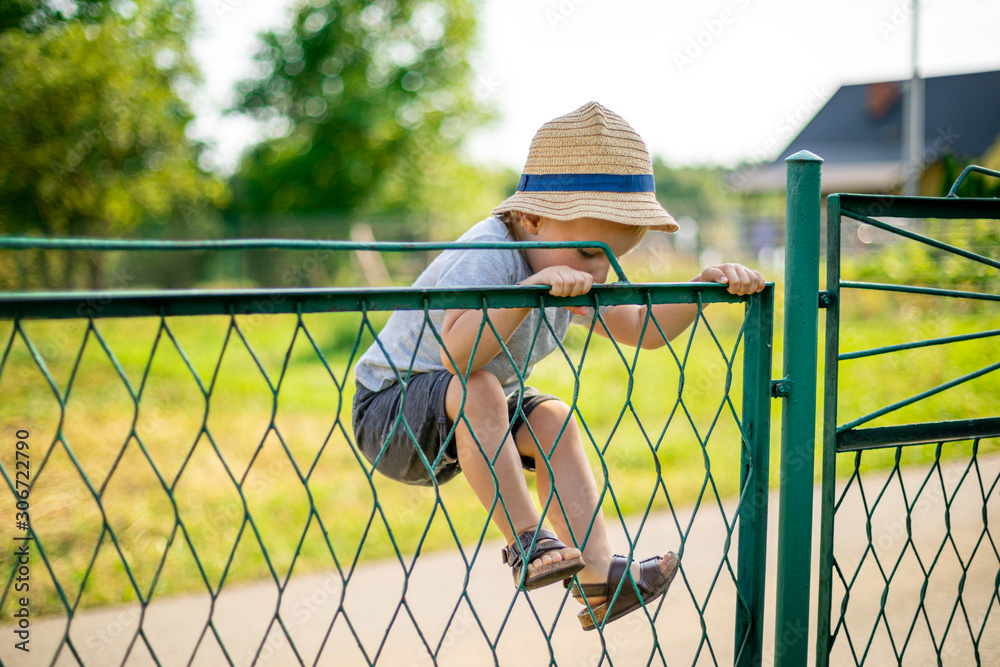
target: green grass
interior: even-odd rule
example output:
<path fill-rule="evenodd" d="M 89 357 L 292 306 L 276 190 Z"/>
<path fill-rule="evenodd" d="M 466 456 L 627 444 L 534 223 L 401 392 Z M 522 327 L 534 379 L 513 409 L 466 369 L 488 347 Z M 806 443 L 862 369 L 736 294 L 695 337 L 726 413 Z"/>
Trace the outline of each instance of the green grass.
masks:
<path fill-rule="evenodd" d="M 462 479 L 443 486 L 438 504 L 432 491 L 369 476 L 350 445 L 351 356 L 359 326 L 359 316 L 331 314 L 303 318 L 328 367 L 291 316 L 235 318 L 254 356 L 226 317 L 177 318 L 168 322 L 176 346 L 154 319 L 96 321 L 96 334 L 82 321 L 26 322 L 23 326 L 61 392 L 73 381 L 64 412 L 19 336 L 0 375 L 0 425 L 9 443 L 0 450 L 5 469 L 12 470 L 14 430 L 30 429 L 32 476 L 31 517 L 53 571 L 73 605 L 87 576 L 79 605 L 86 607 L 136 599 L 135 587 L 146 595 L 156 579 L 156 596 L 267 576 L 284 577 L 336 565 L 347 571 L 358 560 L 392 557 L 399 551 L 407 561 L 417 551 L 476 545 L 484 532 L 485 512 Z M 742 319 L 742 307 L 717 305 L 705 311 L 719 344 L 700 323 L 694 338 L 684 333 L 671 349 L 640 352 L 628 410 L 625 398 L 634 351 L 597 338 L 588 344 L 576 402 L 592 439 L 587 441 L 593 467 L 602 483 L 601 451 L 607 470 L 608 491 L 604 506 L 608 519 L 669 506 L 657 483 L 656 458 L 671 504 L 714 503 L 715 488 L 724 499 L 738 493 L 740 442 L 735 417 L 741 410 L 742 347 L 733 366 L 733 388 L 726 403 L 727 356 L 733 353 Z M 841 423 L 995 360 L 995 339 L 842 364 Z M 923 304 L 866 295 L 845 308 L 844 350 L 1000 327 L 1000 316 L 985 309 L 943 315 Z M 881 420 L 872 425 L 993 415 L 1000 402 L 1000 382 L 988 376 Z M 577 388 L 567 360 L 556 353 L 538 365 L 530 384 L 570 401 Z M 37 557 L 32 570 L 33 608 L 48 614 L 63 608 L 50 575 Z M 777 482 L 780 401 L 772 402 L 771 478 Z M 565 344 L 574 365 L 584 351 L 585 330 L 574 327 Z M 893 451 L 866 454 L 866 467 L 892 465 Z M 781 375 L 780 321 L 776 326 L 773 377 Z M 0 540 L 9 545 L 14 526 L 0 521 Z M 675 355 L 688 358 L 679 404 L 680 369 Z M 118 369 L 141 399 L 137 410 Z M 1 322 L 3 344 L 10 339 L 12 323 Z M 9 550 L 2 551 L 0 568 L 9 573 Z M 117 541 L 100 529 L 106 519 Z M 111 362 L 101 341 L 111 350 L 119 368 Z M 122 563 L 123 555 L 131 570 L 134 587 Z"/>
<path fill-rule="evenodd" d="M 997 362 L 997 338 L 993 337 L 841 362 L 838 422 L 844 424 Z M 897 294 L 889 298 L 886 294 L 853 292 L 844 296 L 844 324 L 841 328 L 841 352 L 849 352 L 908 342 L 1000 329 L 1000 310 L 991 304 L 973 305 L 954 303 L 926 296 Z M 863 424 L 860 428 L 1000 416 L 1000 374 L 993 372 Z M 864 455 L 865 466 L 892 467 L 895 457 L 895 449 L 869 451 Z M 904 459 L 909 465 L 933 461 L 934 447 L 910 447 Z M 838 460 L 838 473 L 843 474 L 853 470 L 853 457 L 841 456 Z M 958 445 L 944 447 L 944 456 L 962 457 L 969 449 Z M 995 439 L 982 442 L 981 451 L 996 451 L 999 443 Z"/>

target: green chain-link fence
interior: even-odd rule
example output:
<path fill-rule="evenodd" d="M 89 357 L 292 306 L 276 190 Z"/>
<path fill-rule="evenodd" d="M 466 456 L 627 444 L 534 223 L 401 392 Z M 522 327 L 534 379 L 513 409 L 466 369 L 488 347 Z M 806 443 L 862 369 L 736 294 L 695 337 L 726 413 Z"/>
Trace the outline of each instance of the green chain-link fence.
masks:
<path fill-rule="evenodd" d="M 1000 518 L 1000 461 L 996 456 L 1000 426 L 996 401 L 977 402 L 974 397 L 996 395 L 995 372 L 1000 366 L 995 346 L 1000 261 L 995 258 L 995 245 L 978 252 L 943 241 L 924 227 L 946 234 L 961 220 L 980 220 L 988 238 L 995 238 L 996 220 L 1000 219 L 1000 200 L 956 198 L 964 173 L 946 198 L 834 195 L 828 198 L 828 227 L 827 328 L 826 382 L 817 664 L 994 664 L 1000 654 L 1000 547 L 995 526 Z M 888 293 L 922 311 L 909 341 L 841 353 L 842 336 L 852 345 L 880 340 L 877 332 L 857 336 L 844 315 L 846 307 L 864 308 L 866 297 Z M 851 371 L 868 360 L 880 365 L 879 370 L 911 378 L 912 388 L 930 387 L 887 405 L 865 405 L 868 412 L 841 424 L 837 405 L 847 397 L 866 393 Z M 878 239 L 884 248 L 878 255 L 883 282 L 860 282 L 841 278 L 842 249 L 850 239 L 840 236 L 849 222 L 864 245 Z M 977 381 L 981 392 L 966 395 L 958 419 L 931 421 L 916 419 L 907 409 L 925 406 L 948 390 L 956 391 Z M 943 357 L 957 346 L 981 345 L 967 355 L 976 365 L 963 369 L 953 356 L 940 374 L 924 355 L 916 364 L 910 351 L 919 350 Z M 945 302 L 963 304 L 968 330 L 944 331 Z M 907 256 L 892 250 L 915 244 Z M 919 414 L 935 414 L 932 406 Z M 901 257 L 926 261 L 899 261 Z"/>
<path fill-rule="evenodd" d="M 553 299 L 540 287 L 440 290 L 406 288 L 0 294 L 2 471 L 10 492 L 0 530 L 4 584 L 0 607 L 3 664 L 576 664 L 585 645 L 586 664 L 759 664 L 762 650 L 768 463 L 772 287 L 750 297 L 732 297 L 721 286 L 615 283 L 576 298 Z M 583 634 L 575 617 L 580 608 L 560 586 L 518 593 L 500 560 L 498 536 L 463 480 L 423 489 L 382 479 L 355 447 L 350 418 L 354 363 L 395 309 L 431 310 L 561 306 L 696 303 L 700 314 L 692 328 L 663 350 L 639 352 L 596 336 L 604 321 L 575 329 L 530 380 L 570 403 L 596 474 L 615 551 L 640 558 L 673 549 L 682 553 L 681 570 L 668 596 L 599 632 Z M 22 597 L 30 601 L 30 662 L 15 647 Z M 90 250 L 184 249 L 187 245 L 93 242 Z M 72 241 L 5 240 L 7 247 L 70 247 Z M 371 245 L 302 241 L 302 248 L 371 249 Z M 557 494 L 540 500 L 547 513 L 561 511 Z M 31 556 L 22 562 L 7 545 L 25 545 Z M 214 244 L 218 251 L 246 246 L 244 242 Z M 662 326 L 650 314 L 645 327 Z M 17 586 L 30 577 L 29 593 Z M 19 502 L 24 522 L 14 521 Z"/>

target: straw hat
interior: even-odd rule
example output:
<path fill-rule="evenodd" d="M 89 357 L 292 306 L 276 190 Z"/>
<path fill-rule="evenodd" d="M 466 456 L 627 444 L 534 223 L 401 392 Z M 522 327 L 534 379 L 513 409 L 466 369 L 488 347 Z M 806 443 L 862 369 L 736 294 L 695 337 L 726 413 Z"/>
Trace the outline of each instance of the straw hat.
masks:
<path fill-rule="evenodd" d="M 504 201 L 491 212 L 495 215 L 509 211 L 521 211 L 564 221 L 584 217 L 592 217 L 626 225 L 647 227 L 655 231 L 673 232 L 678 229 L 677 221 L 657 202 L 649 152 L 643 140 L 624 119 L 596 102 L 591 102 L 574 111 L 545 123 L 534 136 L 516 193 Z"/>

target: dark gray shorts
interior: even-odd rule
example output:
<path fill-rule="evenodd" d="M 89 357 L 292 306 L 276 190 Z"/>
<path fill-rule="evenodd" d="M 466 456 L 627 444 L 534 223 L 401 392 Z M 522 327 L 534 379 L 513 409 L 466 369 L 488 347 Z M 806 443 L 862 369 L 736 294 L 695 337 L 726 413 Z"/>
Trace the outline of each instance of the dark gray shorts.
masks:
<path fill-rule="evenodd" d="M 430 486 L 447 482 L 461 471 L 451 422 L 447 416 L 445 400 L 448 386 L 453 376 L 448 370 L 416 374 L 408 380 L 404 398 L 401 383 L 395 383 L 382 391 L 374 392 L 358 383 L 353 403 L 353 424 L 357 446 L 374 468 L 386 476 L 407 484 Z M 512 425 L 511 433 L 516 434 L 526 418 L 540 403 L 557 398 L 527 386 L 521 406 L 521 412 L 517 412 L 519 391 L 507 397 L 509 419 Z M 522 464 L 529 471 L 535 470 L 533 457 L 521 456 Z"/>

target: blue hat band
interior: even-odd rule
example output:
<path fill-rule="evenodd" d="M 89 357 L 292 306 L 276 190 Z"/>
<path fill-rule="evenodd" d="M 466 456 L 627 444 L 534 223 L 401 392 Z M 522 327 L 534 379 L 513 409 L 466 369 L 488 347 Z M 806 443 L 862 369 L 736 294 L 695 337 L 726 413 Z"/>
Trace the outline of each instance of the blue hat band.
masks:
<path fill-rule="evenodd" d="M 563 191 L 618 192 L 623 193 L 646 192 L 655 192 L 654 176 L 647 174 L 627 175 L 605 174 L 546 174 L 536 175 L 522 174 L 517 188 L 518 192 Z"/>

